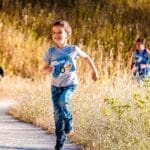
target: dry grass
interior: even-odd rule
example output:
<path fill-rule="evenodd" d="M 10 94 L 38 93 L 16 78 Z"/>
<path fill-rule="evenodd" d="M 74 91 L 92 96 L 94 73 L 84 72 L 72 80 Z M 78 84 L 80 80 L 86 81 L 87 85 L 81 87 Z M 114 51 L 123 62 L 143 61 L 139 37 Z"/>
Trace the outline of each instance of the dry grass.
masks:
<path fill-rule="evenodd" d="M 108 79 L 100 78 L 103 79 L 96 82 L 97 83 L 92 83 L 90 79 L 87 79 L 85 84 L 81 82 L 72 100 L 72 110 L 74 117 L 75 134 L 69 138 L 74 142 L 81 144 L 85 150 L 105 150 L 112 149 L 116 150 L 121 149 L 149 149 L 149 134 L 150 128 L 149 119 L 149 113 L 150 109 L 149 102 L 149 93 L 145 87 L 132 80 L 129 75 L 125 74 L 121 76 L 117 76 L 113 79 Z M 5 85 L 5 90 L 11 89 L 9 90 L 15 89 L 19 91 L 22 89 L 22 93 L 18 98 L 18 104 L 10 112 L 13 116 L 19 119 L 27 122 L 31 122 L 35 125 L 47 129 L 50 133 L 54 132 L 53 111 L 52 105 L 50 99 L 50 83 L 49 78 L 45 78 L 47 79 L 39 80 L 34 82 L 30 81 L 26 82 L 26 80 L 22 79 L 9 79 L 9 84 L 6 79 L 1 85 Z"/>
<path fill-rule="evenodd" d="M 51 25 L 57 19 L 63 19 L 68 20 L 73 28 L 73 32 L 72 43 L 77 45 L 91 55 L 95 62 L 101 75 L 101 79 L 94 84 L 89 78 L 90 73 L 88 67 L 83 67 L 82 62 L 79 62 L 79 72 L 81 83 L 76 92 L 72 101 L 72 109 L 75 121 L 75 134 L 71 138 L 72 141 L 82 144 L 84 149 L 89 150 L 111 150 L 142 149 L 150 149 L 148 141 L 150 133 L 149 112 L 150 106 L 149 102 L 150 96 L 150 90 L 144 86 L 139 84 L 132 80 L 129 72 L 130 68 L 135 39 L 139 36 L 147 38 L 147 44 L 150 45 L 149 25 L 150 21 L 150 6 L 149 0 L 99 0 L 86 0 L 82 1 L 66 0 L 52 2 L 48 0 L 42 1 L 43 0 L 32 1 L 34 0 L 18 1 L 14 4 L 12 0 L 3 1 L 3 5 L 0 11 L 0 64 L 4 69 L 6 75 L 12 76 L 11 78 L 6 76 L 0 83 L 0 97 L 8 96 L 18 100 L 18 105 L 11 110 L 11 114 L 15 117 L 24 121 L 31 122 L 36 125 L 49 130 L 49 132 L 54 132 L 53 114 L 52 105 L 50 99 L 50 82 L 49 78 L 41 79 L 41 73 L 42 57 L 47 48 L 52 44 L 50 40 Z M 13 75 L 19 75 L 26 78 L 17 77 L 13 77 Z M 75 5 L 70 5 L 73 1 Z"/>
<path fill-rule="evenodd" d="M 150 17 L 149 19 L 150 9 L 149 0 L 118 0 L 98 0 L 93 1 L 91 0 L 78 1 L 74 0 L 52 1 L 45 0 L 44 2 L 41 0 L 35 0 L 37 1 L 29 0 L 24 1 L 20 0 L 15 2 L 11 0 L 1 0 L 3 4 L 0 14 L 0 64 L 8 75 L 20 75 L 24 77 L 29 77 L 34 78 L 40 75 L 40 67 L 42 63 L 42 57 L 47 48 L 52 44 L 50 39 L 51 35 L 51 27 L 54 21 L 58 19 L 64 19 L 69 21 L 73 29 L 72 43 L 80 46 L 85 51 L 93 57 L 102 74 L 106 74 L 111 75 L 117 73 L 113 70 L 126 70 L 130 68 L 133 49 L 135 39 L 139 36 L 146 37 L 148 46 L 150 43 L 149 29 Z"/>

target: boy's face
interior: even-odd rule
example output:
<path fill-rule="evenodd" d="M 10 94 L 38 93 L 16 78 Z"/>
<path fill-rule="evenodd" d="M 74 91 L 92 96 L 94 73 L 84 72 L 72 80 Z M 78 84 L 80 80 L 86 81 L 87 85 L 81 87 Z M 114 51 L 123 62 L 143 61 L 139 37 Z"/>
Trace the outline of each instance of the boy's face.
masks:
<path fill-rule="evenodd" d="M 139 50 L 144 50 L 145 47 L 143 43 L 139 42 L 136 42 L 136 49 Z"/>
<path fill-rule="evenodd" d="M 52 38 L 54 42 L 57 46 L 60 46 L 66 44 L 67 40 L 68 40 L 68 36 L 64 28 L 65 27 L 57 26 L 53 26 L 52 31 Z"/>

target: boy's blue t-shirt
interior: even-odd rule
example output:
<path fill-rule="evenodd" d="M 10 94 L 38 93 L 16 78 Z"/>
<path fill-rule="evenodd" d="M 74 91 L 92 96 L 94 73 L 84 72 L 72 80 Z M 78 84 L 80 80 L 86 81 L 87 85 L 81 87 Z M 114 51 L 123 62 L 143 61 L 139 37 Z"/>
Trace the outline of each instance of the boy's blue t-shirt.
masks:
<path fill-rule="evenodd" d="M 77 74 L 76 69 L 76 62 L 77 58 L 81 56 L 83 52 L 80 48 L 74 45 L 67 45 L 67 46 L 61 49 L 60 49 L 56 47 L 49 48 L 45 55 L 44 59 L 49 65 L 53 67 L 52 78 L 52 85 L 58 87 L 65 87 L 71 85 L 78 84 Z"/>
<path fill-rule="evenodd" d="M 145 65 L 149 64 L 149 60 L 150 62 L 147 51 L 145 48 L 142 52 L 139 52 L 137 49 L 135 52 L 134 59 L 135 57 L 135 62 L 136 72 L 135 73 L 139 75 L 137 76 L 146 77 L 150 76 L 150 68 L 149 67 L 143 68 L 141 68 L 141 65 Z"/>

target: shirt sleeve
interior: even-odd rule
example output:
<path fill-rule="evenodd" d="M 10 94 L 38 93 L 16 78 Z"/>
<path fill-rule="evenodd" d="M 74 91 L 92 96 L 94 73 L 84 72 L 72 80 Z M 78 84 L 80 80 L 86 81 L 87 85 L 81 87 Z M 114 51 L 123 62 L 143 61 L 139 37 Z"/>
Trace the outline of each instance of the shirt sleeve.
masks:
<path fill-rule="evenodd" d="M 50 52 L 51 54 L 51 49 L 47 49 L 49 50 L 45 53 L 43 60 L 49 64 L 51 64 L 51 57 Z"/>
<path fill-rule="evenodd" d="M 75 46 L 75 49 L 77 57 L 85 57 L 87 54 L 77 46 Z"/>

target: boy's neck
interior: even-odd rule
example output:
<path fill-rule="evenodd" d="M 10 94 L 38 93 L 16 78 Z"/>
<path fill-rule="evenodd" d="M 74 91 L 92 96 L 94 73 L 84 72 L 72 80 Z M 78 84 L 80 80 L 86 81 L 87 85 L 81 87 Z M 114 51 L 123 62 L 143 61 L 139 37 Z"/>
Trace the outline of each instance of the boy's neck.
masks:
<path fill-rule="evenodd" d="M 66 43 L 57 45 L 55 46 L 59 49 L 60 49 L 64 48 L 69 45 L 67 44 L 69 43 Z"/>
<path fill-rule="evenodd" d="M 138 49 L 139 52 L 142 52 L 146 49 Z"/>

